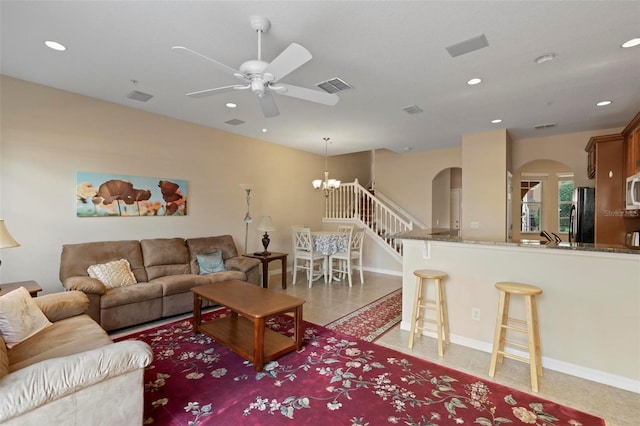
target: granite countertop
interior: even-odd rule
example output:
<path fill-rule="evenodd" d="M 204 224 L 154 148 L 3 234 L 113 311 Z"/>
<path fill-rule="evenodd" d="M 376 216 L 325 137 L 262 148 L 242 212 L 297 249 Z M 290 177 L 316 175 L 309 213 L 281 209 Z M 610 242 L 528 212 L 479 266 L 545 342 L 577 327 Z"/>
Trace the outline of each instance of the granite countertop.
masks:
<path fill-rule="evenodd" d="M 631 248 L 624 245 L 579 243 L 570 243 L 566 242 L 556 243 L 537 240 L 515 240 L 510 242 L 471 240 L 466 240 L 458 236 L 452 236 L 450 231 L 437 229 L 419 229 L 395 235 L 396 238 L 414 240 L 424 240 L 475 244 L 492 245 L 533 248 L 556 249 L 603 252 L 640 255 L 640 248 Z"/>

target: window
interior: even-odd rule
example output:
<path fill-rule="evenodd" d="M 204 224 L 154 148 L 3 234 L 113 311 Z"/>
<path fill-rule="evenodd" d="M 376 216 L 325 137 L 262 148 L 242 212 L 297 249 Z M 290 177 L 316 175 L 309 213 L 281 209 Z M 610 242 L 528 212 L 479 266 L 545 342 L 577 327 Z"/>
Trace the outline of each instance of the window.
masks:
<path fill-rule="evenodd" d="M 573 174 L 558 174 L 558 227 L 559 233 L 568 233 L 570 226 L 570 214 L 574 189 Z"/>
<path fill-rule="evenodd" d="M 541 225 L 542 201 L 542 181 L 538 179 L 532 180 L 523 176 L 520 187 L 522 204 L 521 207 L 521 232 L 539 233 L 542 229 Z"/>

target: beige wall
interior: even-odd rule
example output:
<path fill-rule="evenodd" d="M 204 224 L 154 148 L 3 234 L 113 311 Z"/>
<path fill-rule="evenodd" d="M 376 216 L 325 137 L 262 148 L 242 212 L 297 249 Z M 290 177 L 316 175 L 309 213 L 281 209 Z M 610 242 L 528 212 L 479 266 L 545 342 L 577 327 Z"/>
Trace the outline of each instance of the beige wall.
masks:
<path fill-rule="evenodd" d="M 62 290 L 58 277 L 59 259 L 62 244 L 89 241 L 231 234 L 242 252 L 245 236 L 244 216 L 246 209 L 245 194 L 239 184 L 250 183 L 254 186 L 251 196 L 251 214 L 254 220 L 249 229 L 248 247 L 250 251 L 262 249 L 256 223 L 261 215 L 271 215 L 277 230 L 270 233 L 272 251 L 290 252 L 290 225 L 298 222 L 320 230 L 325 198 L 312 190 L 311 181 L 321 176 L 324 169 L 324 157 L 129 108 L 3 76 L 1 82 L 0 215 L 21 247 L 1 250 L 0 283 L 36 279 L 47 293 Z M 188 182 L 189 214 L 183 217 L 76 218 L 76 171 L 108 172 L 116 174 L 184 179 Z M 352 154 L 344 160 L 329 160 L 331 175 L 349 180 L 362 173 L 365 182 L 370 174 L 368 160 Z M 343 174 L 339 167 L 343 161 L 348 165 Z"/>
<path fill-rule="evenodd" d="M 510 138 L 505 128 L 493 131 L 462 136 L 462 210 L 461 233 L 463 238 L 469 240 L 506 241 L 506 171 L 511 169 L 508 161 Z M 472 229 L 472 223 L 478 223 L 478 229 Z"/>
<path fill-rule="evenodd" d="M 461 167 L 461 148 L 454 148 L 407 154 L 398 154 L 385 149 L 377 150 L 375 154 L 375 171 L 376 189 L 383 193 L 423 223 L 430 225 L 432 221 L 432 181 L 439 172 L 450 167 Z"/>
<path fill-rule="evenodd" d="M 313 228 L 322 228 L 323 197 L 311 190 L 310 181 L 323 176 L 324 157 L 304 152 L 37 85 L 3 76 L 1 80 L 2 91 L 0 149 L 0 214 L 22 247 L 1 250 L 0 282 L 37 279 L 48 293 L 61 290 L 57 276 L 60 248 L 63 243 L 112 239 L 231 234 L 241 249 L 244 244 L 245 197 L 239 183 L 253 183 L 251 214 L 257 220 L 262 215 L 271 215 L 278 230 L 271 233 L 271 250 L 288 251 L 290 246 L 289 226 L 293 223 L 303 223 Z M 330 176 L 348 182 L 357 177 L 362 185 L 367 185 L 375 172 L 376 188 L 425 224 L 432 224 L 432 181 L 439 172 L 450 167 L 462 167 L 462 147 L 399 155 L 384 149 L 328 158 Z M 79 170 L 131 175 L 168 177 L 187 180 L 190 200 L 188 216 L 183 218 L 75 218 L 75 173 Z M 513 143 L 513 169 L 538 158 L 552 158 L 568 165 L 576 174 L 576 185 L 588 185 L 584 147 L 590 136 L 620 132 L 620 128 L 517 141 Z M 462 170 L 462 176 L 483 188 L 494 188 L 482 171 L 475 173 L 472 166 L 479 163 L 467 151 L 466 158 L 475 160 Z M 370 268 L 393 269 L 396 262 L 380 251 L 371 261 Z M 259 236 L 254 223 L 250 227 L 248 250 L 260 249 Z M 467 227 L 473 216 L 463 195 L 463 220 Z M 482 230 L 492 219 L 479 220 Z"/>
<path fill-rule="evenodd" d="M 584 149 L 592 136 L 606 135 L 620 133 L 624 128 L 613 128 L 584 132 L 580 132 L 554 136 L 525 139 L 513 142 L 513 170 L 517 170 L 525 164 L 532 161 L 540 159 L 548 159 L 557 161 L 566 165 L 573 170 L 575 179 L 575 186 L 589 186 L 593 187 L 595 184 L 593 180 L 589 180 L 587 176 L 587 154 Z"/>
<path fill-rule="evenodd" d="M 463 180 L 479 187 L 492 198 L 500 194 L 500 203 L 504 202 L 503 197 L 505 173 L 492 175 L 498 171 L 482 165 L 505 159 L 504 166 L 497 164 L 492 165 L 503 170 L 518 171 L 523 165 L 539 160 L 553 160 L 566 165 L 574 174 L 575 186 L 594 186 L 594 181 L 586 177 L 587 153 L 583 150 L 591 136 L 621 133 L 622 127 L 589 131 L 512 141 L 498 157 L 493 159 L 485 149 L 469 144 L 456 148 L 406 154 L 398 154 L 385 150 L 378 150 L 375 157 L 376 187 L 413 215 L 428 225 L 432 224 L 432 205 L 437 201 L 432 199 L 432 182 L 439 172 L 448 167 L 461 167 L 464 157 L 466 167 L 462 167 Z M 468 228 L 472 217 L 478 217 L 477 213 L 470 208 L 470 202 L 465 195 L 472 196 L 468 189 L 463 193 L 462 206 L 463 225 Z M 497 217 L 501 225 L 491 225 L 502 241 L 503 223 L 505 215 L 500 208 L 493 214 L 484 215 L 490 225 Z M 513 204 L 513 230 L 519 229 L 519 203 L 515 193 Z M 505 140 L 511 138 L 506 130 L 496 131 L 500 139 L 505 131 Z M 481 238 L 469 234 L 468 229 L 462 234 L 467 238 Z M 464 136 L 468 139 L 478 137 L 482 138 L 485 134 Z M 513 185 L 519 185 L 519 178 L 514 175 Z M 479 230 L 488 230 L 481 221 Z M 511 167 L 507 167 L 510 158 Z"/>

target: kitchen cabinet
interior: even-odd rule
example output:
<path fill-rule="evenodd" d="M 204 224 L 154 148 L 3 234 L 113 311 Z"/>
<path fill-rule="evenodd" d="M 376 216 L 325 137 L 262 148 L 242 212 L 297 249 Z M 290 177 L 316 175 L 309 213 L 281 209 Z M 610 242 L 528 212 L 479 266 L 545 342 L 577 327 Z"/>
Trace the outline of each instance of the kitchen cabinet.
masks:
<path fill-rule="evenodd" d="M 596 201 L 595 210 L 595 244 L 623 245 L 625 241 L 626 228 L 624 220 L 625 209 L 624 204 L 624 187 L 626 179 L 624 160 L 625 139 L 621 134 L 616 134 L 593 137 L 589 140 L 588 147 L 594 150 L 595 164 L 595 197 Z"/>
<path fill-rule="evenodd" d="M 623 131 L 622 134 L 624 138 L 625 176 L 630 176 L 640 172 L 640 111 Z"/>

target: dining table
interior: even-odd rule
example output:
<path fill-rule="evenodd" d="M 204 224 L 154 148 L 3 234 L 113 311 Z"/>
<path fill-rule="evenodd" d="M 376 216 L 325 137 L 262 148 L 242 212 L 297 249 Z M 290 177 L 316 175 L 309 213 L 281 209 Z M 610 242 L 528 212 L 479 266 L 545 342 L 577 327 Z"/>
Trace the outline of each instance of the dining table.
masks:
<path fill-rule="evenodd" d="M 311 233 L 314 250 L 322 253 L 325 257 L 325 273 L 328 274 L 329 266 L 329 257 L 334 254 L 340 252 L 345 252 L 348 250 L 349 240 L 349 233 L 337 231 L 312 231 Z M 340 279 L 334 276 L 333 280 L 338 280 Z"/>

